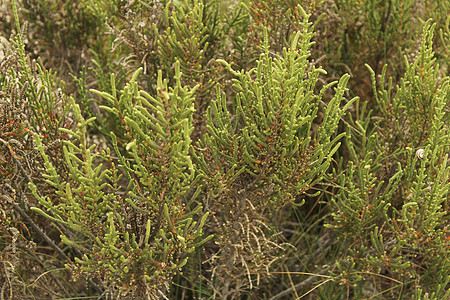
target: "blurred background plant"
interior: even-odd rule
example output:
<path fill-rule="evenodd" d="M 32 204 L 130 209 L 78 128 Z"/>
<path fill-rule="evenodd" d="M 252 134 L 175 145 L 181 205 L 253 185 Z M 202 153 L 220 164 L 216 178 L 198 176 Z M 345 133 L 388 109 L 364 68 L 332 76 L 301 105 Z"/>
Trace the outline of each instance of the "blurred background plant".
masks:
<path fill-rule="evenodd" d="M 116 297 L 126 299 L 132 295 L 174 299 L 246 298 L 253 299 L 449 299 L 449 201 L 450 99 L 449 88 L 450 2 L 371 0 L 354 1 L 190 0 L 130 1 L 0 0 L 0 184 L 1 188 L 0 271 L 1 296 L 6 299 Z M 309 29 L 300 36 L 295 48 L 291 42 L 307 23 Z M 288 109 L 272 104 L 279 97 Z M 324 88 L 341 79 L 338 89 Z M 297 153 L 293 147 L 295 138 L 302 144 Z M 71 281 L 76 274 L 87 280 Z M 266 132 L 279 125 L 280 132 Z M 209 243 L 201 240 L 214 234 Z M 147 269 L 139 265 L 149 261 Z M 296 110 L 301 102 L 305 109 Z"/>

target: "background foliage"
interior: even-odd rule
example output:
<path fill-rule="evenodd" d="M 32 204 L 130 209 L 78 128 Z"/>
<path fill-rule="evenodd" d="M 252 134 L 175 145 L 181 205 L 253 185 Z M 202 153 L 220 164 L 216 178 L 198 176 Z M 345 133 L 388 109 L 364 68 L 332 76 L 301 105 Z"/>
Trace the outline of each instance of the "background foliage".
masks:
<path fill-rule="evenodd" d="M 0 4 L 0 299 L 414 299 L 450 299 L 449 219 L 450 173 L 450 81 L 449 77 L 450 11 L 449 1 L 306 1 L 194 0 L 126 1 L 2 0 Z"/>

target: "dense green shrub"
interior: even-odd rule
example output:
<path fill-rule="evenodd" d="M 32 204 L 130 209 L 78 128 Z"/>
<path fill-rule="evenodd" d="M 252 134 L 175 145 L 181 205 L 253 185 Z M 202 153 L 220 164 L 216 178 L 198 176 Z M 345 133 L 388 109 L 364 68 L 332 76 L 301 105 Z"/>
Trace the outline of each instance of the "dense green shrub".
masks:
<path fill-rule="evenodd" d="M 450 299 L 449 219 L 450 175 L 450 80 L 448 71 L 450 36 L 449 1 L 328 1 L 216 0 L 107 1 L 19 0 L 1 2 L 0 61 L 0 299 L 9 299 L 367 299 Z"/>

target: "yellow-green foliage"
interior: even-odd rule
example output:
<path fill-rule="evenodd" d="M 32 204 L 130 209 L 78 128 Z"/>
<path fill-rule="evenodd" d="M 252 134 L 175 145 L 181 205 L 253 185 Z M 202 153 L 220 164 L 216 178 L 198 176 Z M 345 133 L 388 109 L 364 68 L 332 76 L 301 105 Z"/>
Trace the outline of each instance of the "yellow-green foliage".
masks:
<path fill-rule="evenodd" d="M 449 2 L 368 0 L 356 1 L 191 0 L 131 1 L 107 1 L 24 0 L 3 2 L 0 6 L 0 266 L 0 299 L 161 299 L 376 299 L 449 299 L 449 241 L 450 153 Z"/>

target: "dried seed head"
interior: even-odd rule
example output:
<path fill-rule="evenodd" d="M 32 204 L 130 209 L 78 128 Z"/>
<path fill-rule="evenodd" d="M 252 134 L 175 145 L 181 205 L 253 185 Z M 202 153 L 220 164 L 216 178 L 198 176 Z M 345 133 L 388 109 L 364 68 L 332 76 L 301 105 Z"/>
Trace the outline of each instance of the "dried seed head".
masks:
<path fill-rule="evenodd" d="M 422 160 L 423 158 L 424 160 L 424 149 L 418 149 L 416 152 L 416 156 L 417 158 Z"/>

